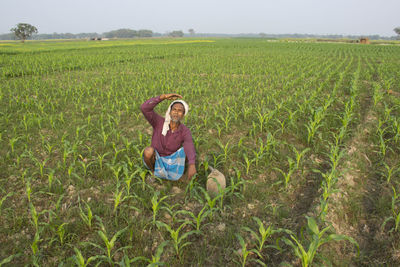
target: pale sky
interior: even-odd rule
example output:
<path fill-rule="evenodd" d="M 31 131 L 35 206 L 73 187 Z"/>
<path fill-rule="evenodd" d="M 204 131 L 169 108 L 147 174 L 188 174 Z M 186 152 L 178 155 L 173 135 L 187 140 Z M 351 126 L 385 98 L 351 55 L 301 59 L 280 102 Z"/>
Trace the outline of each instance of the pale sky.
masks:
<path fill-rule="evenodd" d="M 287 33 L 320 34 L 365 35 L 378 34 L 382 36 L 395 36 L 393 29 L 400 26 L 400 0 L 269 0 L 172 0 L 145 0 L 141 1 L 127 0 L 0 0 L 0 33 L 9 33 L 11 28 L 20 23 L 30 23 L 38 28 L 39 33 L 70 33 L 93 32 L 101 33 L 121 28 L 140 29 L 148 29 L 154 32 L 164 33 L 175 30 L 181 30 L 185 32 L 192 28 L 198 33 L 252 33 L 283 34 Z"/>

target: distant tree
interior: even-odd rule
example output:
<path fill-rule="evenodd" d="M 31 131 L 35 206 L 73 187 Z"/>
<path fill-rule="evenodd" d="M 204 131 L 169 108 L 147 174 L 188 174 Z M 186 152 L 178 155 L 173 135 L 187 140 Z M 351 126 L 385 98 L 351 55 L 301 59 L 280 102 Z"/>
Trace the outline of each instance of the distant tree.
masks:
<path fill-rule="evenodd" d="M 143 29 L 138 31 L 138 36 L 141 37 L 151 37 L 153 36 L 153 32 L 150 30 Z"/>
<path fill-rule="evenodd" d="M 108 32 L 104 33 L 104 36 L 107 38 L 133 38 L 138 36 L 138 32 L 136 30 L 126 29 L 117 29 L 119 30 L 115 30 Z"/>
<path fill-rule="evenodd" d="M 262 32 L 258 34 L 260 35 L 259 36 L 262 38 L 268 37 L 267 36 L 267 34 Z"/>
<path fill-rule="evenodd" d="M 183 37 L 184 35 L 183 31 L 179 30 L 180 31 L 173 31 L 168 34 L 170 37 Z"/>
<path fill-rule="evenodd" d="M 32 25 L 25 23 L 20 23 L 14 28 L 13 28 L 9 30 L 14 33 L 16 37 L 22 41 L 23 42 L 28 38 L 34 33 L 38 33 L 38 31 L 36 27 Z"/>
<path fill-rule="evenodd" d="M 396 27 L 394 30 L 396 34 L 398 34 L 400 38 L 400 27 Z"/>
<path fill-rule="evenodd" d="M 191 36 L 194 36 L 195 33 L 194 28 L 193 30 L 192 28 L 187 31 L 189 32 Z"/>

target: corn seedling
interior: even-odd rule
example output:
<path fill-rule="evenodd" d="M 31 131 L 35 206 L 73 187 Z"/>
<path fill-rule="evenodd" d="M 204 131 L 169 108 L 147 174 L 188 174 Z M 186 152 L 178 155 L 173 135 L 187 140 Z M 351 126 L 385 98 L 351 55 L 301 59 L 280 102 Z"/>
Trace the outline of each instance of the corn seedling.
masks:
<path fill-rule="evenodd" d="M 272 169 L 279 171 L 282 175 L 284 179 L 283 180 L 283 184 L 284 182 L 285 189 L 287 189 L 291 178 L 293 174 L 296 169 L 296 166 L 294 161 L 289 157 L 288 156 L 289 170 L 286 172 L 285 172 L 281 169 L 276 167 Z"/>
<path fill-rule="evenodd" d="M 125 164 L 123 167 L 123 169 L 125 177 L 124 181 L 126 186 L 126 190 L 128 197 L 130 194 L 130 192 L 132 180 L 133 178 L 140 170 L 137 170 L 130 174 Z"/>
<path fill-rule="evenodd" d="M 98 256 L 99 260 L 108 262 L 110 265 L 114 266 L 114 263 L 113 258 L 114 254 L 121 250 L 126 249 L 130 246 L 128 246 L 122 247 L 113 252 L 116 240 L 122 234 L 128 229 L 126 228 L 125 228 L 115 233 L 111 239 L 108 239 L 107 234 L 104 230 L 100 230 L 97 232 L 98 234 L 104 242 L 105 248 L 104 248 L 97 244 L 90 242 L 85 242 L 85 244 L 88 244 L 93 246 L 99 249 L 104 252 L 105 255 Z"/>
<path fill-rule="evenodd" d="M 228 112 L 227 112 L 225 117 L 223 116 L 219 116 L 220 118 L 223 122 L 225 127 L 225 131 L 228 131 L 229 129 L 229 123 L 231 120 L 232 119 L 229 113 L 229 109 L 228 107 Z"/>
<path fill-rule="evenodd" d="M 48 160 L 49 159 L 45 159 L 42 161 L 35 159 L 37 158 L 32 158 L 35 163 L 36 163 L 37 167 L 39 167 L 39 173 L 41 178 L 44 178 L 44 170 L 46 163 Z"/>
<path fill-rule="evenodd" d="M 393 139 L 395 143 L 398 143 L 400 136 L 400 119 L 398 118 L 393 118 L 392 123 L 392 132 L 394 132 L 394 136 Z"/>
<path fill-rule="evenodd" d="M 15 148 L 15 146 L 16 142 L 22 138 L 22 136 L 18 136 L 20 137 L 13 137 L 9 139 L 9 144 L 11 149 L 11 153 L 14 154 Z"/>
<path fill-rule="evenodd" d="M 400 212 L 398 212 L 398 210 L 397 206 L 399 203 L 399 196 L 396 191 L 394 187 L 392 185 L 393 194 L 392 198 L 391 205 L 392 216 L 386 218 L 382 225 L 382 228 L 384 228 L 387 223 L 392 220 L 394 221 L 394 225 L 389 232 L 395 231 L 397 232 L 399 228 L 400 220 Z"/>
<path fill-rule="evenodd" d="M 93 261 L 94 261 L 101 257 L 99 256 L 93 256 L 89 257 L 86 261 L 85 259 L 82 255 L 81 251 L 75 247 L 74 246 L 75 255 L 73 256 L 72 257 L 73 260 L 76 265 L 76 266 L 81 267 L 85 267 L 89 266 L 89 264 Z"/>
<path fill-rule="evenodd" d="M 193 220 L 191 223 L 195 229 L 196 232 L 200 234 L 201 232 L 200 228 L 202 227 L 200 226 L 204 226 L 207 224 L 202 224 L 202 222 L 206 219 L 210 212 L 207 205 L 205 205 L 197 215 L 189 211 L 183 210 L 177 211 L 182 214 L 189 215 Z"/>
<path fill-rule="evenodd" d="M 231 195 L 235 195 L 240 198 L 243 198 L 243 195 L 240 193 L 245 190 L 246 184 L 247 181 L 242 178 L 241 175 L 241 171 L 236 168 L 234 168 L 235 170 L 236 178 L 235 180 L 232 176 L 230 179 L 230 186 L 227 187 L 227 192 Z"/>
<path fill-rule="evenodd" d="M 110 169 L 111 170 L 116 183 L 119 184 L 119 179 L 121 171 L 123 166 L 119 165 L 114 165 L 110 164 L 108 165 Z"/>
<path fill-rule="evenodd" d="M 311 266 L 318 249 L 321 245 L 335 241 L 344 241 L 346 240 L 355 245 L 359 251 L 358 243 L 353 239 L 344 235 L 328 234 L 328 230 L 330 230 L 330 226 L 326 227 L 320 231 L 315 219 L 311 217 L 307 217 L 307 229 L 310 236 L 310 240 L 306 244 L 302 244 L 300 240 L 293 235 L 295 234 L 290 234 L 291 239 L 285 238 L 282 239 L 286 244 L 293 248 L 295 254 L 301 261 L 303 267 Z"/>
<path fill-rule="evenodd" d="M 159 211 L 162 202 L 169 197 L 168 195 L 164 196 L 159 199 L 158 200 L 159 194 L 159 193 L 160 192 L 156 191 L 151 199 L 152 208 L 153 214 L 153 225 L 155 225 L 156 221 L 157 212 Z"/>
<path fill-rule="evenodd" d="M 126 200 L 132 197 L 133 196 L 123 196 L 122 198 L 123 191 L 121 190 L 120 192 L 119 187 L 119 185 L 117 185 L 116 191 L 114 193 L 114 204 L 113 213 L 115 213 L 120 204 Z"/>
<path fill-rule="evenodd" d="M 323 109 L 319 108 L 315 110 L 313 110 L 313 114 L 308 123 L 306 126 L 308 132 L 307 141 L 310 144 L 314 137 L 317 131 L 322 125 L 321 121 L 322 121 L 325 116 L 325 113 Z"/>
<path fill-rule="evenodd" d="M 152 175 L 152 174 L 149 170 L 145 169 L 143 170 L 141 170 L 139 175 L 141 179 L 142 189 L 144 191 L 146 187 L 152 188 L 147 184 L 146 183 L 146 175 L 148 174 Z"/>
<path fill-rule="evenodd" d="M 228 156 L 232 148 L 230 147 L 229 146 L 229 141 L 224 145 L 218 140 L 217 139 L 217 143 L 219 147 L 223 150 L 223 158 L 224 158 L 223 162 L 226 163 L 227 163 Z"/>
<path fill-rule="evenodd" d="M 55 170 L 51 170 L 49 174 L 47 174 L 48 178 L 48 186 L 49 190 L 51 190 L 53 183 Z"/>
<path fill-rule="evenodd" d="M 4 259 L 0 261 L 0 267 L 3 266 L 9 266 L 5 264 L 9 264 L 13 259 L 21 256 L 23 254 L 19 253 L 16 253 L 18 254 L 11 255 Z"/>
<path fill-rule="evenodd" d="M 258 252 L 261 254 L 261 252 L 263 249 L 266 241 L 271 235 L 281 231 L 276 230 L 270 225 L 266 228 L 261 220 L 257 217 L 253 217 L 253 220 L 257 222 L 258 228 L 258 233 L 255 232 L 255 231 L 248 227 L 242 227 L 242 229 L 249 232 L 257 241 L 258 242 L 256 247 Z M 275 249 L 275 246 L 268 246 L 270 247 L 274 247 Z"/>
<path fill-rule="evenodd" d="M 104 159 L 108 154 L 109 156 L 110 152 L 106 152 L 106 153 L 100 155 L 100 154 L 97 155 L 98 163 L 101 171 L 102 169 L 103 171 L 103 165 Z"/>
<path fill-rule="evenodd" d="M 84 223 L 88 226 L 89 230 L 90 229 L 92 228 L 92 224 L 93 214 L 91 209 L 89 205 L 85 202 L 84 201 L 87 210 L 87 214 L 85 213 L 81 207 L 80 201 L 78 199 L 79 204 L 79 208 L 80 212 L 79 214 Z"/>
<path fill-rule="evenodd" d="M 383 162 L 383 164 L 385 168 L 385 172 L 383 172 L 383 176 L 387 177 L 386 178 L 386 182 L 389 184 L 391 181 L 393 177 L 395 177 L 398 172 L 400 172 L 400 167 L 399 167 L 395 164 L 391 167 L 385 162 Z"/>
<path fill-rule="evenodd" d="M 245 166 L 246 168 L 246 177 L 249 173 L 251 165 L 256 159 L 249 160 L 248 156 L 245 154 L 243 154 L 243 157 L 246 164 Z"/>
<path fill-rule="evenodd" d="M 292 150 L 295 152 L 296 156 L 296 169 L 299 169 L 301 160 L 308 151 L 310 151 L 310 148 L 306 148 L 304 149 L 300 152 L 294 147 L 296 146 L 291 146 Z"/>
<path fill-rule="evenodd" d="M 35 228 L 36 232 L 38 232 L 39 226 L 38 219 L 39 215 L 36 210 L 36 209 L 32 203 L 29 203 L 30 210 L 31 216 L 32 221 Z"/>
<path fill-rule="evenodd" d="M 380 121 L 379 120 L 379 124 L 377 132 L 378 136 L 379 145 L 380 155 L 383 157 L 381 158 L 385 158 L 387 152 L 390 148 L 388 142 L 388 140 L 386 140 L 385 136 L 387 128 L 381 128 L 381 125 L 384 123 Z"/>
<path fill-rule="evenodd" d="M 383 99 L 384 95 L 379 84 L 380 83 L 374 83 L 373 88 L 374 86 L 373 102 L 374 100 L 374 107 L 376 107 L 379 102 Z"/>
<path fill-rule="evenodd" d="M 57 234 L 59 238 L 60 244 L 62 245 L 64 244 L 65 236 L 65 228 L 64 226 L 68 223 L 63 223 L 57 227 Z"/>
<path fill-rule="evenodd" d="M 192 178 L 188 184 L 185 188 L 185 203 L 189 199 L 194 195 L 194 192 L 192 191 L 196 190 L 196 188 L 200 186 L 198 182 L 197 181 L 197 174 L 195 174 Z M 207 162 L 207 166 L 208 168 L 208 164 Z"/>
<path fill-rule="evenodd" d="M 209 215 L 211 219 L 213 216 L 213 212 L 216 208 L 217 206 L 216 207 L 217 202 L 220 198 L 221 197 L 219 193 L 216 197 L 211 197 L 206 190 L 202 187 L 200 187 L 200 191 L 202 191 L 205 199 L 206 200 L 205 202 L 208 206 L 208 210 L 210 211 Z M 218 182 L 217 185 L 219 188 L 220 189 Z"/>
<path fill-rule="evenodd" d="M 163 266 L 164 264 L 165 263 L 161 262 L 161 257 L 164 251 L 164 247 L 170 242 L 168 241 L 164 241 L 158 246 L 156 251 L 154 255 L 152 255 L 151 259 L 143 256 L 134 257 L 133 259 L 129 259 L 129 257 L 125 254 L 123 258 L 119 264 L 120 266 L 129 267 L 131 263 L 134 263 L 139 261 L 143 261 L 148 263 L 147 267 Z"/>
<path fill-rule="evenodd" d="M 31 248 L 33 256 L 32 263 L 35 266 L 39 266 L 37 262 L 38 260 L 39 247 L 39 243 L 43 241 L 43 239 L 40 239 L 40 234 L 39 229 L 38 229 L 35 234 L 33 241 L 32 240 Z M 41 228 L 40 232 L 42 230 Z"/>
<path fill-rule="evenodd" d="M 2 213 L 2 206 L 5 200 L 9 197 L 13 196 L 14 194 L 14 192 L 9 192 L 8 194 L 1 198 L 0 203 L 0 217 Z"/>
<path fill-rule="evenodd" d="M 162 227 L 169 232 L 170 236 L 172 240 L 173 246 L 175 250 L 176 255 L 180 260 L 182 257 L 183 248 L 191 244 L 191 242 L 186 242 L 186 239 L 191 235 L 197 232 L 195 231 L 190 231 L 183 234 L 180 234 L 180 232 L 184 226 L 190 223 L 191 222 L 187 221 L 181 224 L 177 229 L 178 230 L 173 230 L 170 226 L 162 222 L 158 221 L 157 220 L 156 224 L 159 228 Z"/>
<path fill-rule="evenodd" d="M 88 159 L 83 158 L 82 155 L 80 155 L 78 156 L 82 159 L 81 160 L 77 162 L 81 165 L 83 172 L 83 177 L 86 177 L 87 175 L 87 171 L 90 166 L 95 163 L 94 161 L 87 163 L 86 164 L 87 160 Z"/>
<path fill-rule="evenodd" d="M 260 258 L 262 258 L 261 254 L 255 249 L 251 249 L 249 250 L 247 249 L 247 245 L 240 234 L 235 234 L 236 237 L 239 241 L 241 248 L 239 251 L 235 251 L 235 252 L 240 258 L 240 265 L 243 267 L 245 267 L 248 260 L 249 255 L 254 254 L 255 254 Z M 256 262 L 262 266 L 266 266 L 261 260 L 257 259 L 252 259 L 250 260 Z"/>
<path fill-rule="evenodd" d="M 31 194 L 32 192 L 30 180 L 29 178 L 26 182 L 25 191 L 26 195 L 28 199 L 28 202 L 32 201 L 31 200 Z"/>
<path fill-rule="evenodd" d="M 345 153 L 345 151 L 340 149 L 340 148 L 337 141 L 336 144 L 331 144 L 329 148 L 330 150 L 328 156 L 330 160 L 331 169 L 334 170 L 336 170 L 340 160 L 344 157 Z"/>

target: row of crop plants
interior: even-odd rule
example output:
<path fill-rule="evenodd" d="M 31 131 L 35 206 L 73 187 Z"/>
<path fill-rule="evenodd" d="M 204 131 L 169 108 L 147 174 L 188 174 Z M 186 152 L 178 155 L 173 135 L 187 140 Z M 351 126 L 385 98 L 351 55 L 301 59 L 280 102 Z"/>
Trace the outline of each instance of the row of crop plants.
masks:
<path fill-rule="evenodd" d="M 399 248 L 398 235 L 400 219 L 400 200 L 398 195 L 399 189 L 400 165 L 399 156 L 400 122 L 399 117 L 400 113 L 399 88 L 399 72 L 395 55 L 384 64 L 380 64 L 376 69 L 376 75 L 379 79 L 373 84 L 373 104 L 376 120 L 375 127 L 372 129 L 370 139 L 374 145 L 372 150 L 369 155 L 375 168 L 373 173 L 382 189 L 378 200 L 385 204 L 378 206 L 383 208 L 376 212 L 381 215 L 378 222 L 379 227 L 386 239 L 385 241 L 391 246 L 386 253 L 389 262 L 395 262 L 396 258 L 396 254 Z M 378 57 L 377 61 L 382 61 Z"/>

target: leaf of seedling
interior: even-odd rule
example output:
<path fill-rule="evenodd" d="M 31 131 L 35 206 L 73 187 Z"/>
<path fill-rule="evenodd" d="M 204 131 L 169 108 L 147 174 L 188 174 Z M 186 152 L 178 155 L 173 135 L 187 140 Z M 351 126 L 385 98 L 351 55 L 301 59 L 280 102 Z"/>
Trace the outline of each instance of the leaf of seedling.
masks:
<path fill-rule="evenodd" d="M 80 203 L 80 202 L 78 199 L 79 204 L 80 216 L 85 223 L 89 228 L 90 230 L 92 227 L 92 223 L 93 215 L 90 206 L 85 202 L 84 202 L 86 206 L 87 212 L 87 216 L 86 214 L 82 209 Z"/>
<path fill-rule="evenodd" d="M 177 230 L 173 230 L 170 226 L 162 222 L 158 221 L 157 220 L 156 225 L 159 227 L 164 227 L 169 233 L 172 240 L 175 251 L 178 258 L 181 258 L 181 254 L 184 247 L 191 244 L 191 242 L 184 242 L 185 239 L 189 236 L 196 233 L 196 231 L 191 231 L 187 232 L 182 235 L 180 235 L 180 230 L 186 225 L 191 223 L 188 221 L 183 222 L 178 228 Z"/>
<path fill-rule="evenodd" d="M 86 262 L 84 258 L 81 253 L 80 250 L 75 247 L 74 248 L 75 254 L 72 258 L 75 262 L 76 265 L 80 267 L 86 267 L 93 261 L 94 261 L 101 257 L 99 256 L 92 256 L 87 259 L 87 261 Z"/>
<path fill-rule="evenodd" d="M 10 263 L 13 259 L 22 255 L 23 254 L 19 253 L 17 254 L 11 255 L 4 259 L 0 262 L 0 267 L 6 265 L 8 263 Z"/>
<path fill-rule="evenodd" d="M 58 225 L 57 232 L 57 233 L 59 237 L 60 243 L 62 245 L 64 244 L 64 240 L 65 230 L 64 225 L 68 224 L 66 223 L 61 224 L 59 227 Z"/>
<path fill-rule="evenodd" d="M 308 220 L 308 227 L 315 235 L 319 235 L 320 232 L 319 231 L 318 227 L 314 218 L 306 216 L 306 217 Z"/>
<path fill-rule="evenodd" d="M 156 191 L 151 199 L 153 215 L 153 222 L 154 226 L 156 222 L 156 217 L 157 213 L 161 206 L 160 206 L 163 201 L 170 196 L 168 195 L 163 197 L 158 200 L 159 193 L 160 192 Z"/>
<path fill-rule="evenodd" d="M 219 198 L 220 200 L 221 196 L 222 195 L 218 194 L 212 198 L 208 193 L 203 187 L 200 187 L 200 189 L 203 193 L 204 197 L 209 208 L 210 214 L 209 214 L 212 219 L 213 213 L 213 212 L 216 208 L 216 204 Z M 220 186 L 218 182 L 216 182 L 217 186 L 221 187 Z"/>
<path fill-rule="evenodd" d="M 241 259 L 241 266 L 244 267 L 246 266 L 248 256 L 252 254 L 256 254 L 259 258 L 262 258 L 262 256 L 257 250 L 253 249 L 249 250 L 247 249 L 247 245 L 244 240 L 240 234 L 235 234 L 235 235 L 239 241 L 239 242 L 241 246 L 241 251 L 239 252 L 235 252 Z M 265 266 L 265 264 L 259 260 L 257 259 L 258 260 L 253 260 L 260 264 L 261 266 Z"/>
<path fill-rule="evenodd" d="M 114 234 L 114 236 L 109 240 L 106 235 L 106 233 L 100 230 L 98 231 L 98 235 L 101 237 L 104 242 L 104 243 L 106 246 L 107 257 L 110 263 L 112 262 L 112 257 L 111 252 L 113 249 L 115 245 L 115 242 L 120 235 L 127 230 L 127 227 L 123 229 Z"/>
<path fill-rule="evenodd" d="M 14 192 L 9 192 L 8 194 L 3 197 L 2 198 L 0 201 L 0 217 L 2 212 L 2 207 L 3 203 L 7 198 L 12 196 L 13 194 L 14 196 Z"/>
<path fill-rule="evenodd" d="M 34 207 L 32 203 L 29 203 L 30 210 L 31 214 L 31 217 L 33 221 L 34 227 L 35 225 L 36 233 L 38 230 L 38 214 L 35 207 Z"/>
<path fill-rule="evenodd" d="M 203 227 L 207 224 L 202 224 L 202 223 L 207 217 L 210 213 L 211 212 L 208 208 L 208 207 L 207 203 L 197 215 L 189 211 L 183 210 L 178 211 L 179 214 L 183 214 L 188 215 L 193 219 L 193 221 L 189 223 L 194 227 L 198 234 L 202 234 L 201 233 L 200 229 L 202 225 Z"/>
<path fill-rule="evenodd" d="M 39 242 L 40 242 L 44 239 L 40 239 L 39 231 L 36 231 L 33 242 L 32 241 L 31 247 L 33 255 L 36 256 L 39 250 L 39 245 L 38 247 Z"/>
<path fill-rule="evenodd" d="M 326 237 L 324 237 L 331 226 L 326 227 L 320 231 L 318 226 L 314 218 L 306 216 L 307 220 L 307 228 L 309 231 L 310 237 L 310 241 L 307 247 L 300 242 L 293 234 L 289 234 L 292 240 L 285 238 L 282 239 L 286 244 L 292 247 L 296 255 L 301 261 L 303 267 L 309 266 L 311 265 L 319 247 L 324 244 L 333 241 L 339 241 L 346 240 L 356 246 L 359 253 L 359 248 L 357 243 L 352 238 L 342 235 L 331 234 Z M 294 241 L 295 243 L 291 242 Z"/>
<path fill-rule="evenodd" d="M 163 254 L 164 248 L 169 242 L 170 241 L 164 241 L 158 246 L 155 254 L 153 255 L 151 260 L 149 266 L 158 266 L 163 264 L 161 261 L 160 263 L 162 252 Z"/>
<path fill-rule="evenodd" d="M 295 152 L 296 156 L 296 169 L 299 169 L 301 159 L 302 159 L 305 154 L 306 153 L 311 150 L 309 149 L 311 148 L 306 148 L 300 152 L 293 146 L 291 146 L 292 150 Z"/>

